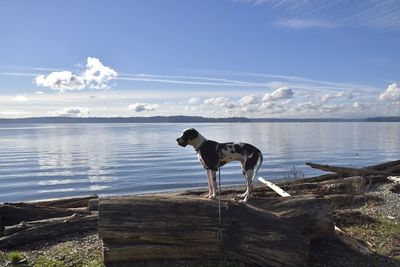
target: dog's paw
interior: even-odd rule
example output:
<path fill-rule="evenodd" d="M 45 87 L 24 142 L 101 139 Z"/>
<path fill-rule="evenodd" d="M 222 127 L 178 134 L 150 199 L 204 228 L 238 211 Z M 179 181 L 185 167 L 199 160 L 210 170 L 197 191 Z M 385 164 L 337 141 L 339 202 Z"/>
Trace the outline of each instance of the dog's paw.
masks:
<path fill-rule="evenodd" d="M 237 194 L 236 198 L 238 198 L 242 199 L 248 194 L 244 193 L 242 194 Z"/>
<path fill-rule="evenodd" d="M 215 199 L 216 197 L 216 195 L 209 195 L 209 197 L 207 198 L 211 199 Z"/>
<path fill-rule="evenodd" d="M 209 198 L 211 194 L 207 193 L 203 193 L 205 194 L 200 195 L 205 198 Z"/>
<path fill-rule="evenodd" d="M 244 204 L 242 205 L 247 204 L 247 200 L 239 200 L 238 203 L 240 204 Z"/>

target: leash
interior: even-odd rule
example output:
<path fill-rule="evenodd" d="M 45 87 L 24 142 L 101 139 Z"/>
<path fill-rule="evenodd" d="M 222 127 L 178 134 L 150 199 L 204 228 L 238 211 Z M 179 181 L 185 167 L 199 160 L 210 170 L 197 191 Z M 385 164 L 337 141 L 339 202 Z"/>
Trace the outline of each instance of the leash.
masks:
<path fill-rule="evenodd" d="M 219 180 L 218 191 L 218 203 L 219 221 L 218 227 L 217 238 L 218 242 L 222 242 L 222 223 L 221 206 L 221 171 L 219 166 L 218 168 L 218 176 Z"/>

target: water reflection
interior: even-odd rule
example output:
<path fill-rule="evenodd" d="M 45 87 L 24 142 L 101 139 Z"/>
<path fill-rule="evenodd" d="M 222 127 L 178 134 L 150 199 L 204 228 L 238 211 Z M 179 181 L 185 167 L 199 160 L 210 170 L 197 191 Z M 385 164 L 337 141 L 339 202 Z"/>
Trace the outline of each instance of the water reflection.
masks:
<path fill-rule="evenodd" d="M 176 138 L 184 128 L 193 127 L 197 129 L 207 138 L 222 142 L 237 141 L 252 143 L 261 149 L 264 155 L 264 162 L 259 175 L 272 179 L 278 179 L 288 175 L 293 166 L 307 176 L 319 174 L 319 171 L 304 166 L 306 161 L 359 167 L 400 158 L 400 123 L 225 123 L 223 124 L 103 124 L 15 125 L 11 127 L 0 124 L 0 202 L 48 198 L 96 193 L 103 194 L 128 194 L 140 192 L 150 192 L 192 187 L 203 187 L 207 185 L 204 171 L 198 161 L 194 150 L 190 147 L 183 148 L 176 145 Z M 222 167 L 223 185 L 245 183 L 238 163 L 232 163 Z"/>

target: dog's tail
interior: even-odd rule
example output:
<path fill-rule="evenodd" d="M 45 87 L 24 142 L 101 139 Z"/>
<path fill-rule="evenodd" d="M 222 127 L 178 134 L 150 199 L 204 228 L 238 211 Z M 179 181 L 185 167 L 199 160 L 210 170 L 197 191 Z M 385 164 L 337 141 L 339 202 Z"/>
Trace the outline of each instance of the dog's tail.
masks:
<path fill-rule="evenodd" d="M 258 151 L 259 160 L 258 161 L 258 165 L 256 171 L 254 172 L 253 179 L 255 178 L 263 162 L 263 155 L 261 151 Z"/>

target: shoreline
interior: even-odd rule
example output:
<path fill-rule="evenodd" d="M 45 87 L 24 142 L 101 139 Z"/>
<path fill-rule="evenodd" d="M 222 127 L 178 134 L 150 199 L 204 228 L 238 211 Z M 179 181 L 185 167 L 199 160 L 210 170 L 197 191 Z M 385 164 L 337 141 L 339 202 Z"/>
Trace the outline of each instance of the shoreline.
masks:
<path fill-rule="evenodd" d="M 87 266 L 102 266 L 102 251 L 101 253 L 102 242 L 99 238 L 96 231 L 90 231 L 81 233 L 71 234 L 49 241 L 41 241 L 33 244 L 21 246 L 17 250 L 23 254 L 26 261 L 32 263 L 45 260 L 52 262 L 63 262 L 64 266 L 74 266 L 78 265 Z M 352 203 L 344 209 L 335 209 L 345 211 L 344 215 L 335 215 L 337 220 L 342 220 L 339 224 L 344 230 L 349 232 L 354 237 L 367 244 L 374 246 L 378 245 L 382 242 L 390 243 L 386 238 L 384 233 L 377 229 L 372 228 L 377 222 L 382 220 L 385 224 L 392 223 L 398 226 L 400 231 L 400 226 L 397 222 L 400 217 L 396 206 L 392 207 L 393 201 L 387 202 L 384 199 L 377 202 L 373 199 L 361 205 L 358 203 Z M 396 252 L 396 248 L 378 247 L 386 253 L 375 251 L 373 255 L 365 256 L 359 254 L 353 251 L 336 239 L 327 239 L 312 242 L 310 250 L 310 267 L 329 266 L 364 266 L 371 263 L 380 264 L 383 266 L 400 266 L 400 251 Z M 400 194 L 391 192 L 389 188 L 393 185 L 388 183 L 372 185 L 370 190 L 364 193 L 366 197 L 380 195 L 388 198 L 395 197 L 400 202 Z M 207 264 L 203 265 L 197 261 L 187 261 L 182 265 L 182 262 L 174 264 L 170 262 L 167 266 L 207 266 Z M 5 259 L 7 255 L 11 250 L 0 249 L 0 267 L 7 262 Z M 229 262 L 221 266 L 247 266 Z M 392 213 L 385 215 L 378 211 L 390 210 L 398 213 Z M 194 194 L 205 192 L 201 190 L 197 190 L 189 193 Z M 371 237 L 375 239 L 375 244 L 368 241 Z M 400 241 L 400 232 L 396 240 Z M 154 266 L 152 264 L 140 266 Z M 222 189 L 226 192 L 228 188 Z M 385 238 L 378 238 L 383 235 Z M 157 266 L 166 266 L 162 264 Z"/>
<path fill-rule="evenodd" d="M 348 235 L 357 240 L 372 252 L 366 256 L 356 252 L 335 237 L 331 237 L 311 241 L 308 267 L 333 266 L 400 266 L 400 212 L 400 186 L 395 182 L 379 176 L 357 176 L 342 178 L 329 174 L 309 179 L 295 179 L 283 181 L 279 184 L 295 198 L 299 196 L 311 196 L 329 201 L 335 224 L 339 227 Z M 103 243 L 97 234 L 97 230 L 91 229 L 76 232 L 47 240 L 43 240 L 26 245 L 21 245 L 11 249 L 0 249 L 0 266 L 7 264 L 7 259 L 11 251 L 19 251 L 25 266 L 32 266 L 40 261 L 55 262 L 61 266 L 103 266 L 102 259 L 102 251 Z M 60 207 L 64 205 L 75 212 L 82 212 L 82 203 L 77 200 L 73 201 L 64 198 L 29 202 L 33 204 L 47 205 L 54 202 Z M 135 196 L 145 196 L 149 198 L 156 198 L 164 195 L 173 196 L 192 196 L 198 198 L 204 189 L 182 190 L 167 193 L 151 194 L 139 194 Z M 139 266 L 194 266 L 210 266 L 208 262 L 188 260 L 186 261 L 169 261 L 167 265 L 157 262 L 143 263 Z M 259 186 L 254 189 L 253 196 L 249 201 L 250 206 L 261 198 L 279 199 L 275 192 L 264 186 Z M 222 189 L 224 201 L 231 198 L 244 188 L 243 186 L 229 186 Z M 384 168 L 390 169 L 398 166 L 398 161 L 376 165 L 376 169 Z M 240 262 L 222 260 L 222 266 L 248 266 Z M 86 206 L 90 200 L 85 200 Z M 372 169 L 362 168 L 363 171 Z M 78 207 L 70 208 L 74 205 Z"/>

